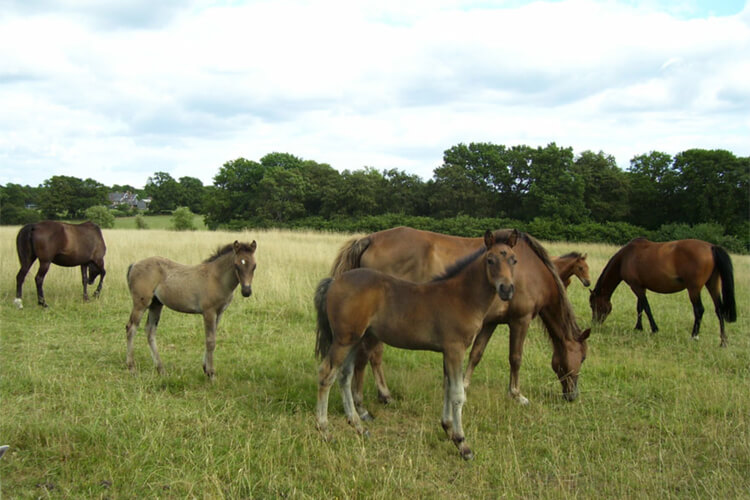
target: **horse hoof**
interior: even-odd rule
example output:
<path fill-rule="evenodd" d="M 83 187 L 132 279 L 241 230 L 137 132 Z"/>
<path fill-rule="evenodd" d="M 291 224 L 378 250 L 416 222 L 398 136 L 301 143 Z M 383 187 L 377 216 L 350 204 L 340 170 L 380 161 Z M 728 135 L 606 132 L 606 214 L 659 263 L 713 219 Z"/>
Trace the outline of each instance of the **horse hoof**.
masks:
<path fill-rule="evenodd" d="M 699 340 L 699 336 L 698 335 L 694 335 L 693 337 L 692 335 L 692 339 L 693 341 L 697 341 Z"/>
<path fill-rule="evenodd" d="M 23 309 L 23 305 L 22 300 L 23 299 L 18 298 L 14 299 L 13 304 L 19 309 Z"/>
<path fill-rule="evenodd" d="M 472 451 L 470 450 L 466 450 L 461 452 L 461 456 L 465 461 L 469 461 L 474 459 L 474 455 Z"/>
<path fill-rule="evenodd" d="M 391 396 L 389 395 L 385 395 L 379 394 L 378 396 L 378 400 L 381 404 L 385 405 L 389 405 L 393 400 Z"/>
<path fill-rule="evenodd" d="M 374 420 L 374 417 L 368 412 L 370 411 L 366 411 L 361 414 L 360 413 L 360 418 L 362 421 L 369 422 Z"/>

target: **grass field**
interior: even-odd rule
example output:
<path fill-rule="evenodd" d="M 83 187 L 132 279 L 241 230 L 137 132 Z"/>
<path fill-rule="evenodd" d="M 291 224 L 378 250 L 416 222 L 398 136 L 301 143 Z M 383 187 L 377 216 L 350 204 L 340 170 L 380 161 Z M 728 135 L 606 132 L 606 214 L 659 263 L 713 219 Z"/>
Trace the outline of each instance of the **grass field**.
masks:
<path fill-rule="evenodd" d="M 508 398 L 507 327 L 500 326 L 475 374 L 464 410 L 464 429 L 477 459 L 465 463 L 441 429 L 442 367 L 440 354 L 386 349 L 385 370 L 396 401 L 386 408 L 378 404 L 368 369 L 365 399 L 377 419 L 369 424 L 370 438 L 361 438 L 346 424 L 337 387 L 331 393 L 330 418 L 334 442 L 323 442 L 314 424 L 317 363 L 314 357 L 313 291 L 348 235 L 275 231 L 236 233 L 105 230 L 107 275 L 101 299 L 82 302 L 79 270 L 52 266 L 44 286 L 49 309 L 37 308 L 32 270 L 24 286 L 24 310 L 13 308 L 17 262 L 15 251 L 16 228 L 0 229 L 1 394 L 0 443 L 12 446 L 0 463 L 0 489 L 4 498 L 505 498 L 737 498 L 750 496 L 750 257 L 734 255 L 739 321 L 728 325 L 729 348 L 719 349 L 718 323 L 705 290 L 702 298 L 707 307 L 699 342 L 691 342 L 692 310 L 686 293 L 648 296 L 660 329 L 656 335 L 635 331 L 635 296 L 623 285 L 614 294 L 612 315 L 593 331 L 579 382 L 581 394 L 575 403 L 566 403 L 550 364 L 552 349 L 537 321 L 528 334 L 520 385 L 532 404 L 521 408 Z M 234 239 L 258 241 L 258 266 L 251 299 L 236 294 L 219 327 L 215 357 L 216 379 L 209 383 L 201 370 L 204 342 L 201 318 L 164 309 L 157 337 L 167 374 L 161 378 L 155 373 L 142 329 L 136 340 L 136 374 L 125 369 L 125 326 L 131 305 L 124 276 L 129 263 L 156 254 L 194 265 Z M 585 244 L 548 244 L 551 255 L 576 250 L 588 252 L 594 280 L 616 247 Z M 575 280 L 568 289 L 582 328 L 591 325 L 587 291 Z"/>

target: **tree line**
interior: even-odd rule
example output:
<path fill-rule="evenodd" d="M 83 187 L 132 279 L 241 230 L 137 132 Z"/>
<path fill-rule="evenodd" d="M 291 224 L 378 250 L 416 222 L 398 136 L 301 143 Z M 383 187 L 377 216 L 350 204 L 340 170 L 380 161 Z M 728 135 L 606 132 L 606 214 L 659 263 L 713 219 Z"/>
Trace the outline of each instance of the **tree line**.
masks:
<path fill-rule="evenodd" d="M 726 150 L 692 149 L 673 155 L 655 151 L 632 158 L 628 169 L 620 169 L 613 156 L 600 152 L 586 151 L 576 156 L 571 149 L 551 143 L 544 147 L 498 145 L 490 143 L 457 144 L 444 152 L 443 161 L 429 181 L 397 169 L 381 170 L 370 168 L 338 171 L 327 164 L 303 159 L 287 153 L 271 153 L 257 161 L 240 158 L 224 163 L 209 186 L 192 177 L 173 178 L 166 172 L 156 172 L 141 191 L 128 186 L 105 186 L 91 179 L 54 176 L 37 188 L 8 184 L 0 192 L 1 222 L 15 225 L 35 216 L 47 218 L 80 217 L 88 206 L 106 204 L 107 192 L 128 190 L 151 198 L 150 213 L 169 213 L 181 205 L 203 216 L 208 228 L 277 227 L 306 227 L 337 230 L 369 230 L 402 223 L 429 228 L 446 228 L 455 233 L 474 225 L 471 221 L 516 226 L 544 239 L 592 239 L 617 243 L 633 234 L 664 238 L 696 232 L 695 237 L 718 240 L 734 251 L 750 250 L 750 157 L 738 157 Z"/>

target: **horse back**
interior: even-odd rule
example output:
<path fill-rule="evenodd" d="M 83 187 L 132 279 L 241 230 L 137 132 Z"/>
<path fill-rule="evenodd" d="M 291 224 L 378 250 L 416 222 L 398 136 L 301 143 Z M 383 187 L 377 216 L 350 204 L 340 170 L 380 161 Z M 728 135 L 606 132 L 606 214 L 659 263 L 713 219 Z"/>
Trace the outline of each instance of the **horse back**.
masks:
<path fill-rule="evenodd" d="M 714 272 L 714 262 L 711 244 L 702 240 L 688 239 L 665 242 L 653 242 L 641 238 L 632 241 L 628 244 L 622 257 L 622 261 L 620 266 L 623 279 L 630 285 L 639 285 L 659 293 L 673 293 L 687 288 L 702 287 Z"/>

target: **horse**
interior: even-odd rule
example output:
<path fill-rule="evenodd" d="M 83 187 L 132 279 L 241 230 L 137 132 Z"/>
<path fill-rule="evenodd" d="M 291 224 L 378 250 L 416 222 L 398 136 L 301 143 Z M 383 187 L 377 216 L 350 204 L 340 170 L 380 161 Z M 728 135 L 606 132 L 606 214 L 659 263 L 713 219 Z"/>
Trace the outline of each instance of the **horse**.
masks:
<path fill-rule="evenodd" d="M 571 252 L 561 256 L 551 258 L 552 262 L 566 290 L 570 283 L 572 276 L 576 276 L 586 288 L 590 286 L 589 266 L 586 261 L 587 254 L 582 254 L 578 252 Z"/>
<path fill-rule="evenodd" d="M 14 303 L 19 309 L 23 308 L 22 295 L 23 282 L 30 268 L 38 258 L 39 268 L 35 278 L 39 306 L 48 307 L 44 296 L 43 287 L 44 279 L 52 263 L 66 267 L 80 266 L 82 278 L 84 300 L 88 301 L 87 285 L 92 285 L 97 276 L 101 276 L 94 294 L 95 298 L 100 295 L 105 274 L 104 259 L 106 248 L 100 227 L 89 221 L 79 224 L 71 224 L 48 220 L 35 223 L 26 224 L 20 229 L 16 239 L 17 252 L 21 267 L 16 277 L 17 288 Z"/>
<path fill-rule="evenodd" d="M 214 378 L 213 354 L 216 343 L 216 329 L 222 315 L 231 302 L 235 288 L 240 284 L 242 297 L 250 297 L 252 293 L 251 285 L 256 267 L 255 254 L 257 246 L 255 240 L 251 244 L 236 242 L 218 248 L 215 253 L 202 263 L 194 266 L 183 265 L 162 257 L 150 257 L 130 265 L 127 272 L 127 281 L 133 303 L 133 307 L 126 327 L 127 343 L 127 367 L 133 373 L 135 366 L 133 356 L 133 340 L 143 314 L 148 309 L 146 332 L 153 360 L 159 374 L 166 373 L 156 347 L 155 334 L 163 306 L 179 312 L 203 315 L 206 343 L 203 365 L 204 372 L 210 378 Z"/>
<path fill-rule="evenodd" d="M 589 329 L 582 332 L 578 326 L 564 287 L 546 251 L 538 241 L 527 233 L 520 232 L 514 250 L 518 260 L 514 277 L 516 292 L 508 304 L 496 299 L 485 316 L 481 330 L 474 340 L 464 377 L 464 387 L 468 388 L 474 368 L 480 361 L 486 346 L 498 324 L 509 324 L 509 353 L 510 375 L 508 395 L 520 404 L 528 404 L 528 399 L 521 394 L 519 374 L 525 337 L 532 319 L 539 315 L 553 345 L 552 368 L 561 384 L 564 398 L 569 401 L 575 400 L 578 394 L 577 382 L 581 366 L 586 357 Z M 347 270 L 362 267 L 375 269 L 399 278 L 415 282 L 425 282 L 444 271 L 446 266 L 461 256 L 477 250 L 482 244 L 482 239 L 459 237 L 404 227 L 397 227 L 348 240 L 340 249 L 331 267 L 331 276 L 335 278 Z M 378 390 L 378 400 L 387 404 L 392 400 L 382 368 L 382 343 L 371 347 L 367 356 L 361 351 L 355 360 L 354 397 L 362 400 L 364 371 L 369 359 Z M 507 241 L 515 232 L 510 230 L 497 230 L 492 233 L 497 241 Z"/>
<path fill-rule="evenodd" d="M 441 425 L 466 460 L 474 456 L 466 442 L 462 426 L 462 408 L 466 400 L 462 379 L 462 366 L 464 355 L 483 323 L 483 319 L 496 297 L 506 303 L 514 296 L 515 288 L 513 277 L 516 260 L 513 248 L 518 233 L 511 233 L 505 243 L 496 242 L 494 234 L 488 230 L 485 235 L 483 247 L 457 262 L 442 275 L 427 283 L 417 284 L 396 278 L 372 269 L 355 269 L 319 282 L 315 296 L 317 323 L 316 356 L 320 359 L 316 413 L 318 429 L 328 438 L 328 398 L 331 387 L 338 373 L 347 421 L 361 434 L 365 432 L 360 420 L 370 414 L 353 400 L 351 385 L 357 349 L 367 349 L 374 339 L 399 348 L 439 352 L 443 353 L 444 399 Z"/>
<path fill-rule="evenodd" d="M 635 238 L 621 248 L 610 258 L 589 297 L 594 322 L 602 323 L 613 309 L 610 298 L 621 281 L 625 280 L 637 298 L 637 315 L 636 330 L 642 330 L 642 311 L 646 312 L 652 332 L 658 332 L 646 294 L 646 290 L 667 294 L 674 293 L 687 289 L 693 307 L 694 319 L 692 338 L 697 341 L 704 309 L 700 296 L 702 288 L 706 287 L 713 301 L 720 327 L 721 347 L 726 347 L 727 341 L 724 322 L 735 322 L 737 317 L 734 287 L 733 265 L 728 253 L 721 247 L 698 239 L 689 239 L 658 243 L 642 238 Z"/>

